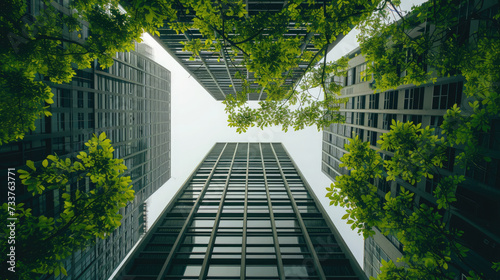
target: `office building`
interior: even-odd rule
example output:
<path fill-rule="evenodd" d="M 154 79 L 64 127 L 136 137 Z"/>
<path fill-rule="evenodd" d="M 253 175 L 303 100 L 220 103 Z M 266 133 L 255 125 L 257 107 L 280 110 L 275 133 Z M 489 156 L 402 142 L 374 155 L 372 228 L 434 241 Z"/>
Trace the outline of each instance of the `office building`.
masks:
<path fill-rule="evenodd" d="M 253 91 L 248 94 L 248 100 L 265 100 L 267 95 L 264 89 L 254 82 L 254 74 L 246 69 L 242 64 L 246 59 L 241 52 L 234 57 L 230 56 L 228 51 L 213 50 L 200 52 L 196 59 L 191 59 L 193 53 L 185 50 L 185 43 L 198 40 L 204 43 L 202 34 L 195 28 L 190 28 L 184 32 L 177 32 L 169 28 L 169 23 L 165 22 L 164 26 L 158 29 L 160 35 L 156 38 L 169 54 L 195 78 L 214 99 L 221 101 L 225 99 L 227 95 L 234 95 L 242 90 L 242 80 L 235 75 L 237 71 L 251 83 L 250 88 Z M 318 39 L 322 35 L 317 32 L 311 32 L 304 26 L 297 26 L 295 22 L 282 23 L 287 27 L 284 36 L 288 38 L 298 38 L 301 51 L 310 51 L 315 53 L 319 51 L 313 44 L 314 39 Z M 285 9 L 290 2 L 283 0 L 269 1 L 255 0 L 248 0 L 244 2 L 248 17 L 253 17 L 259 14 L 276 14 Z M 287 77 L 284 85 L 289 88 L 303 76 L 310 61 L 301 61 L 291 72 L 287 72 Z M 195 18 L 194 12 L 187 13 L 181 12 L 177 15 L 179 23 L 192 23 Z M 342 33 L 333 35 L 329 49 L 333 48 L 344 36 Z M 303 3 L 299 5 L 318 10 L 323 6 L 320 4 Z M 279 27 L 273 26 L 274 22 L 270 22 L 267 30 L 279 29 Z M 228 34 L 229 40 L 233 38 L 233 34 Z M 183 11 L 186 9 L 178 7 L 179 11 Z M 263 36 L 267 36 L 266 32 L 262 32 Z M 338 23 L 341 25 L 346 23 Z"/>
<path fill-rule="evenodd" d="M 195 170 L 164 210 L 145 237 L 141 241 L 131 256 L 117 274 L 115 279 L 167 279 L 171 280 L 188 279 L 367 279 L 308 185 L 281 143 L 217 143 Z"/>
<path fill-rule="evenodd" d="M 170 72 L 149 58 L 147 52 L 116 53 L 114 65 L 107 69 L 102 69 L 96 61 L 90 69 L 76 70 L 77 74 L 69 84 L 50 84 L 54 95 L 51 107 L 52 116 L 36 120 L 36 130 L 26 135 L 22 141 L 0 145 L 0 164 L 5 171 L 9 168 L 21 169 L 27 160 L 38 162 L 54 153 L 62 158 L 75 157 L 78 152 L 85 149 L 84 145 L 94 134 L 98 135 L 103 131 L 111 141 L 115 150 L 114 157 L 123 159 L 127 169 L 125 176 L 131 176 L 136 198 L 119 212 L 123 217 L 120 227 L 104 240 L 98 239 L 94 246 L 80 252 L 76 252 L 66 262 L 67 277 L 53 277 L 57 279 L 107 279 L 145 231 L 145 200 L 170 178 Z M 33 214 L 57 217 L 64 209 L 59 195 L 51 190 L 35 197 L 20 186 L 16 190 L 16 203 L 24 202 L 26 208 L 33 208 Z M 135 49 L 149 49 L 146 45 Z"/>
<path fill-rule="evenodd" d="M 362 141 L 369 142 L 372 149 L 377 150 L 380 146 L 377 142 L 382 134 L 388 132 L 393 121 L 421 123 L 423 127 L 430 126 L 439 133 L 445 111 L 455 104 L 467 111 L 470 100 L 464 94 L 465 79 L 461 76 L 441 77 L 434 83 L 401 86 L 397 89 L 375 94 L 373 78 L 361 75 L 366 69 L 367 65 L 358 48 L 349 54 L 349 68 L 346 77 L 333 77 L 331 81 L 343 85 L 341 96 L 349 99 L 340 111 L 346 118 L 345 124 L 334 124 L 324 130 L 322 145 L 322 171 L 334 181 L 337 176 L 350 173 L 347 169 L 339 166 L 341 157 L 346 153 L 345 146 L 353 136 L 358 136 Z M 466 170 L 453 164 L 458 147 L 447 149 L 447 161 L 439 172 L 445 176 L 453 174 L 465 175 L 466 180 L 458 186 L 456 193 L 457 200 L 447 214 L 450 214 L 449 226 L 465 231 L 461 239 L 470 249 L 468 261 L 477 271 L 484 272 L 487 278 L 497 279 L 498 275 L 491 270 L 491 262 L 500 260 L 500 224 L 497 217 L 500 213 L 498 202 L 500 198 L 500 123 L 498 118 L 492 120 L 491 131 L 480 136 L 480 145 L 486 155 L 492 158 L 491 162 L 476 160 L 476 164 Z M 373 237 L 365 240 L 364 269 L 368 276 L 376 276 L 380 271 L 381 260 L 395 260 L 403 254 L 402 246 L 394 236 L 384 236 L 376 230 L 377 234 Z M 374 183 L 382 200 L 387 192 L 397 194 L 402 186 L 415 194 L 414 199 L 417 205 L 425 204 L 436 208 L 433 192 L 441 178 L 435 174 L 433 179 L 425 179 L 413 185 L 399 179 L 395 181 L 375 180 Z M 386 160 L 392 153 L 383 151 L 380 155 Z M 486 6 L 483 8 L 498 9 L 498 3 L 494 6 Z M 464 265 L 462 273 L 466 273 L 470 269 Z"/>

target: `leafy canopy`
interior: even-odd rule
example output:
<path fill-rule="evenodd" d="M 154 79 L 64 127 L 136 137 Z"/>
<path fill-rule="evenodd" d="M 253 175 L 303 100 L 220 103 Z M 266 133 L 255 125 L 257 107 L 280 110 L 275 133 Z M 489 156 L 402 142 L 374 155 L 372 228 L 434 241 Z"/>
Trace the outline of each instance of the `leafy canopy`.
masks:
<path fill-rule="evenodd" d="M 32 209 L 24 207 L 22 203 L 17 205 L 3 204 L 0 216 L 6 221 L 10 211 L 14 211 L 18 220 L 16 224 L 16 255 L 23 257 L 16 260 L 16 274 L 21 279 L 34 279 L 36 273 L 45 274 L 54 273 L 57 277 L 60 273 L 67 275 L 62 262 L 75 251 L 82 250 L 99 238 L 104 239 L 112 233 L 120 224 L 121 216 L 118 211 L 134 199 L 134 193 L 132 189 L 130 176 L 122 176 L 126 168 L 121 159 L 113 158 L 113 148 L 109 140 L 103 132 L 99 137 L 95 136 L 85 144 L 89 150 L 80 152 L 75 161 L 68 158 L 62 159 L 55 155 L 49 155 L 38 167 L 31 161 L 27 161 L 28 170 L 18 170 L 22 182 L 33 195 L 45 195 L 49 192 L 60 195 L 62 199 L 61 212 L 57 218 L 33 215 Z M 9 236 L 9 229 L 5 226 L 0 233 L 4 236 Z M 6 257 L 8 246 L 2 246 L 2 259 Z M 90 183 L 89 189 L 85 184 L 86 178 Z M 2 260 L 2 265 L 6 265 L 6 260 Z"/>
<path fill-rule="evenodd" d="M 290 126 L 296 130 L 315 124 L 319 130 L 331 123 L 343 122 L 343 118 L 336 113 L 344 100 L 338 98 L 340 88 L 333 83 L 327 84 L 326 79 L 332 75 L 343 75 L 347 65 L 347 59 L 332 63 L 322 62 L 321 66 L 314 67 L 327 52 L 335 41 L 348 33 L 357 23 L 366 18 L 379 7 L 380 0 L 333 1 L 299 0 L 285 1 L 283 6 L 274 11 L 264 9 L 248 13 L 244 1 L 236 1 L 224 0 L 215 2 L 210 0 L 195 1 L 185 0 L 178 0 L 165 9 L 176 16 L 167 19 L 166 25 L 179 34 L 185 33 L 188 39 L 184 44 L 183 50 L 192 53 L 192 60 L 199 59 L 202 52 L 214 54 L 209 58 L 224 61 L 226 66 L 238 70 L 231 74 L 235 93 L 227 96 L 224 102 L 228 116 L 229 126 L 235 127 L 238 132 L 244 132 L 250 127 L 256 126 L 261 128 L 272 125 L 281 125 L 286 132 Z M 256 106 L 249 105 L 247 101 L 249 93 L 263 94 L 268 97 Z M 306 75 L 301 83 L 290 84 L 289 80 L 296 79 L 305 69 L 299 69 L 299 65 L 305 66 Z M 314 88 L 318 88 L 322 91 L 319 96 L 310 92 Z M 190 36 L 191 32 L 196 33 L 196 37 Z"/>
<path fill-rule="evenodd" d="M 447 110 L 439 134 L 430 128 L 422 128 L 420 124 L 393 122 L 390 131 L 382 135 L 378 142 L 379 151 L 371 150 L 368 142 L 364 143 L 355 136 L 346 147 L 347 153 L 342 158 L 342 166 L 350 170 L 349 174 L 336 177 L 337 183 L 327 189 L 331 204 L 345 206 L 347 214 L 343 218 L 366 237 L 374 234 L 373 227 L 377 227 L 385 235 L 393 235 L 403 244 L 404 256 L 398 260 L 399 264 L 384 261 L 378 279 L 453 279 L 454 274 L 448 267 L 460 268 L 460 262 L 466 262 L 465 257 L 468 249 L 463 246 L 460 239 L 462 232 L 448 226 L 450 206 L 456 201 L 455 195 L 458 185 L 466 179 L 461 175 L 444 175 L 440 173 L 444 163 L 447 149 L 458 148 L 454 162 L 462 168 L 467 169 L 481 161 L 491 161 L 478 141 L 482 134 L 491 132 L 491 120 L 499 118 L 500 107 L 499 90 L 500 70 L 498 66 L 500 61 L 500 36 L 498 27 L 499 21 L 498 4 L 485 11 L 484 0 L 469 7 L 470 14 L 466 17 L 461 14 L 457 17 L 458 9 L 470 2 L 441 0 L 428 2 L 421 6 L 412 8 L 411 14 L 396 11 L 397 23 L 391 23 L 388 12 L 382 10 L 362 23 L 359 39 L 362 53 L 368 63 L 368 73 L 373 75 L 378 92 L 397 88 L 402 85 L 412 84 L 435 83 L 438 78 L 461 74 L 464 78 L 465 92 L 468 103 L 462 109 L 458 103 Z M 398 180 L 414 185 L 425 178 L 433 179 L 439 183 L 433 192 L 435 205 L 416 204 L 411 189 L 402 187 L 396 194 L 389 192 L 381 197 L 376 185 Z M 478 28 L 474 33 L 456 31 L 468 29 L 473 20 Z M 481 272 L 471 270 L 468 279 L 481 279 Z M 383 161 L 378 152 L 391 156 Z M 492 269 L 499 271 L 498 263 L 494 263 Z"/>
<path fill-rule="evenodd" d="M 162 25 L 166 14 L 160 18 L 152 16 L 158 2 L 147 5 L 132 5 L 126 13 L 120 10 L 116 0 L 96 1 L 98 0 L 84 1 L 80 0 L 70 1 L 69 7 L 64 7 L 53 1 L 42 1 L 46 6 L 33 16 L 28 14 L 26 0 L 7 0 L 2 2 L 2 8 L 0 12 L 0 92 L 1 102 L 0 117 L 2 124 L 0 131 L 0 144 L 21 139 L 29 131 L 35 129 L 35 120 L 44 116 L 50 116 L 49 105 L 53 103 L 52 95 L 49 84 L 69 83 L 76 74 L 75 69 L 89 68 L 96 58 L 103 67 L 112 66 L 114 53 L 129 51 L 134 48 L 134 41 L 141 41 L 140 37 L 145 32 L 157 33 L 156 28 Z"/>
<path fill-rule="evenodd" d="M 404 256 L 397 261 L 406 264 L 398 267 L 391 262 L 384 264 L 379 279 L 453 279 L 453 273 L 447 269 L 453 263 L 452 258 L 462 258 L 467 250 L 458 242 L 462 232 L 448 228 L 447 223 L 449 217 L 442 214 L 441 208 L 446 211 L 455 200 L 455 191 L 459 183 L 466 179 L 461 175 L 443 176 L 433 194 L 437 202 L 437 207 L 414 203 L 414 192 L 402 186 L 395 195 L 389 191 L 382 197 L 376 185 L 398 180 L 400 178 L 412 185 L 426 178 L 432 178 L 437 175 L 445 160 L 444 138 L 438 138 L 434 133 L 434 129 L 428 127 L 424 128 L 411 122 L 403 123 L 393 121 L 390 132 L 383 134 L 378 143 L 381 149 L 377 151 L 371 149 L 368 142 L 362 142 L 357 136 L 345 147 L 348 152 L 341 159 L 341 167 L 346 167 L 351 173 L 336 177 L 337 182 L 327 189 L 331 205 L 339 205 L 347 208 L 343 219 L 366 238 L 375 234 L 373 227 L 377 227 L 384 235 L 394 235 L 403 245 Z M 389 159 L 383 160 L 378 152 L 389 153 L 393 156 Z"/>

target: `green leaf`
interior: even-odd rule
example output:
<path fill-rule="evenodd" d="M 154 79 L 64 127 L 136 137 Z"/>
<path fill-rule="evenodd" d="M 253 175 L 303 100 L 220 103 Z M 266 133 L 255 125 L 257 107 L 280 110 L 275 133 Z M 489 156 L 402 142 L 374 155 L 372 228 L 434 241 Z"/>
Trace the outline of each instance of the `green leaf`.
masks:
<path fill-rule="evenodd" d="M 31 169 L 34 171 L 36 171 L 36 169 L 34 165 L 34 162 L 30 160 L 27 160 L 26 165 Z"/>
<path fill-rule="evenodd" d="M 42 165 L 43 167 L 47 167 L 48 165 L 48 160 L 46 159 L 42 161 Z"/>
<path fill-rule="evenodd" d="M 107 137 L 106 136 L 105 132 L 102 132 L 99 136 L 99 141 L 105 141 L 103 140 Z"/>

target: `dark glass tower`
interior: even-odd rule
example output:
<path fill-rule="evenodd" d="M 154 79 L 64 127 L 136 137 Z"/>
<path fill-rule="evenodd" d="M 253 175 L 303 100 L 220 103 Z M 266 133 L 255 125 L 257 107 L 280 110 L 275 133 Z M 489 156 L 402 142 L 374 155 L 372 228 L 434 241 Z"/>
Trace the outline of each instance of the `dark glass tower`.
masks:
<path fill-rule="evenodd" d="M 80 151 L 85 149 L 84 143 L 88 141 L 94 133 L 98 135 L 103 131 L 111 141 L 115 150 L 114 157 L 123 159 L 128 169 L 124 175 L 131 177 L 136 199 L 120 210 L 122 216 L 121 225 L 105 240 L 97 239 L 95 245 L 84 250 L 76 252 L 64 262 L 69 276 L 47 276 L 48 279 L 107 279 L 118 266 L 145 231 L 145 200 L 170 178 L 171 165 L 170 160 L 170 72 L 149 58 L 147 53 L 141 51 L 124 53 L 116 53 L 113 66 L 103 70 L 96 61 L 91 69 L 76 70 L 77 74 L 69 84 L 51 84 L 54 102 L 51 107 L 52 116 L 36 120 L 36 130 L 27 134 L 23 140 L 0 145 L 0 165 L 4 171 L 8 168 L 27 169 L 23 164 L 29 159 L 39 164 L 41 160 L 54 153 L 63 158 L 73 158 Z M 25 207 L 33 209 L 32 213 L 49 217 L 57 217 L 64 210 L 58 190 L 45 192 L 41 195 L 33 196 L 20 186 L 16 190 L 16 201 L 25 203 Z M 137 44 L 136 49 L 141 50 L 148 47 L 142 44 Z M 79 187 L 75 184 L 70 184 L 73 192 Z M 81 188 L 86 188 L 90 183 L 88 179 Z M 6 181 L 6 171 L 0 177 Z M 4 202 L 7 198 L 2 196 L 0 201 Z"/>
<path fill-rule="evenodd" d="M 118 273 L 115 279 L 167 279 L 171 280 L 206 279 L 367 279 L 300 173 L 281 143 L 217 143 L 168 205 L 150 230 Z"/>
<path fill-rule="evenodd" d="M 469 110 L 468 99 L 464 92 L 464 76 L 440 77 L 436 83 L 429 83 L 418 86 L 408 85 L 385 92 L 376 93 L 372 87 L 373 83 L 372 77 L 364 77 L 360 74 L 366 70 L 366 62 L 359 48 L 349 54 L 350 59 L 347 77 L 334 77 L 330 80 L 344 86 L 341 97 L 348 98 L 348 102 L 339 111 L 346 119 L 345 124 L 333 124 L 324 129 L 322 145 L 322 172 L 334 181 L 336 177 L 351 172 L 344 167 L 340 167 L 342 156 L 346 153 L 345 146 L 351 137 L 357 136 L 362 140 L 370 143 L 370 147 L 376 151 L 380 148 L 379 140 L 382 134 L 389 132 L 392 121 L 421 123 L 423 127 L 429 126 L 439 132 L 446 109 L 456 104 L 465 110 Z M 378 189 L 378 195 L 384 201 L 385 193 L 397 194 L 402 187 L 414 193 L 414 200 L 418 205 L 425 204 L 435 208 L 436 204 L 433 194 L 440 180 L 439 176 L 458 175 L 465 175 L 466 180 L 458 185 L 456 195 L 457 201 L 449 211 L 451 227 L 465 231 L 461 239 L 471 250 L 468 254 L 476 270 L 484 272 L 488 279 L 497 279 L 499 274 L 490 269 L 492 262 L 500 259 L 500 224 L 497 217 L 500 213 L 498 202 L 500 198 L 500 121 L 497 117 L 491 121 L 491 131 L 480 135 L 480 149 L 491 158 L 491 162 L 479 161 L 467 169 L 454 164 L 455 157 L 460 151 L 460 146 L 447 149 L 447 162 L 440 171 L 440 175 L 435 173 L 433 179 L 424 179 L 413 185 L 399 179 L 391 182 L 384 179 L 376 179 L 373 183 Z M 364 268 L 368 276 L 376 277 L 380 272 L 381 260 L 396 260 L 403 255 L 403 247 L 394 235 L 385 236 L 375 229 L 378 236 L 365 240 Z M 385 159 L 390 158 L 393 154 L 384 150 L 381 155 Z"/>
<path fill-rule="evenodd" d="M 322 171 L 333 180 L 340 175 L 349 174 L 349 170 L 340 166 L 342 156 L 346 153 L 345 146 L 351 137 L 358 136 L 362 141 L 369 142 L 372 149 L 378 151 L 381 145 L 377 142 L 383 134 L 388 132 L 393 121 L 420 123 L 424 127 L 433 127 L 439 136 L 446 111 L 455 104 L 460 107 L 465 117 L 473 111 L 469 104 L 474 101 L 465 94 L 466 87 L 466 78 L 460 75 L 437 77 L 436 81 L 418 85 L 409 84 L 384 92 L 376 92 L 376 82 L 372 76 L 365 75 L 368 63 L 358 48 L 349 54 L 349 68 L 345 77 L 331 77 L 330 81 L 342 85 L 341 97 L 349 100 L 339 111 L 347 121 L 343 124 L 333 124 L 324 130 L 322 145 Z M 478 156 L 467 162 L 468 168 L 455 164 L 455 157 L 464 149 L 460 144 L 446 150 L 446 163 L 438 172 L 434 172 L 432 179 L 426 178 L 413 185 L 399 178 L 395 181 L 387 181 L 383 179 L 375 179 L 372 183 L 378 188 L 377 193 L 384 202 L 386 193 L 397 194 L 403 188 L 414 194 L 413 198 L 416 205 L 424 204 L 436 209 L 437 205 L 434 193 L 442 177 L 452 175 L 465 175 L 466 180 L 458 184 L 456 191 L 456 201 L 448 211 L 442 213 L 443 217 L 448 217 L 447 226 L 462 230 L 461 244 L 471 249 L 466 260 L 461 266 L 457 277 L 464 280 L 468 275 L 468 271 L 473 269 L 484 274 L 484 279 L 500 279 L 500 274 L 491 269 L 492 262 L 500 261 L 500 223 L 498 222 L 500 193 L 500 120 L 498 116 L 490 121 L 491 129 L 478 135 L 478 151 L 491 159 L 487 161 Z M 498 1 L 487 0 L 480 5 L 470 5 L 475 1 L 456 1 L 457 15 L 461 28 L 446 30 L 450 36 L 462 36 L 475 43 L 487 24 L 473 15 L 478 14 L 488 15 L 497 13 L 500 6 Z M 375 229 L 376 235 L 365 240 L 364 268 L 367 275 L 375 277 L 379 274 L 382 260 L 392 260 L 396 263 L 403 253 L 403 246 L 394 235 L 385 236 Z M 414 28 L 408 35 L 416 38 L 422 35 L 421 31 L 436 34 L 436 27 L 427 22 L 425 29 Z M 394 154 L 383 150 L 380 155 L 385 159 L 391 158 Z M 436 71 L 429 66 L 425 66 L 426 71 Z"/>

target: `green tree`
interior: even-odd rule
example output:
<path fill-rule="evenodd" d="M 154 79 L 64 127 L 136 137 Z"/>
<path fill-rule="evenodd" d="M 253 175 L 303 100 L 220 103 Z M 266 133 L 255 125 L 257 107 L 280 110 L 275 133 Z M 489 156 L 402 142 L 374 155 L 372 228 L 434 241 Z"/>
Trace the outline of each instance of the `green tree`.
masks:
<path fill-rule="evenodd" d="M 132 189 L 130 177 L 122 176 L 126 168 L 121 159 L 113 159 L 113 148 L 109 140 L 103 132 L 99 137 L 95 136 L 85 144 L 88 148 L 87 152 L 80 152 L 76 160 L 62 159 L 55 155 L 50 155 L 42 161 L 41 166 L 35 166 L 32 161 L 27 161 L 28 171 L 18 170 L 22 182 L 33 195 L 42 195 L 50 191 L 60 195 L 63 201 L 62 210 L 58 217 L 54 218 L 42 215 L 36 216 L 32 214 L 32 209 L 26 208 L 22 203 L 17 205 L 11 202 L 2 205 L 1 218 L 6 221 L 8 217 L 16 216 L 15 241 L 11 246 L 15 247 L 16 262 L 14 275 L 20 279 L 34 279 L 38 273 L 45 274 L 53 273 L 57 276 L 61 273 L 67 275 L 62 262 L 75 251 L 84 249 L 98 238 L 104 239 L 120 225 L 121 216 L 118 211 L 134 199 L 134 193 Z M 1 252 L 2 258 L 2 271 L 9 273 L 7 269 L 10 246 L 2 246 Z M 1 232 L 2 240 L 9 235 L 9 228 L 3 227 Z M 85 186 L 85 179 L 91 182 L 90 188 Z"/>
<path fill-rule="evenodd" d="M 51 116 L 47 106 L 53 103 L 52 94 L 47 82 L 58 83 L 68 83 L 74 77 L 76 68 L 80 69 L 89 68 L 96 58 L 103 67 L 112 66 L 114 53 L 133 50 L 134 41 L 139 41 L 143 32 L 157 33 L 156 28 L 163 24 L 163 20 L 168 14 L 162 15 L 161 18 L 154 12 L 158 10 L 153 4 L 145 5 L 134 2 L 127 12 L 120 11 L 117 0 L 97 1 L 84 1 L 78 0 L 70 1 L 69 7 L 64 7 L 53 1 L 41 1 L 44 6 L 35 17 L 28 14 L 26 0 L 7 0 L 2 2 L 0 13 L 0 94 L 1 99 L 0 118 L 2 122 L 0 133 L 0 144 L 21 139 L 30 130 L 35 130 L 34 121 L 44 115 Z"/>
<path fill-rule="evenodd" d="M 408 13 L 396 11 L 397 22 L 391 22 L 389 12 L 379 11 L 360 24 L 361 33 L 358 38 L 361 50 L 367 61 L 367 73 L 373 75 L 377 92 L 394 89 L 402 85 L 412 84 L 417 85 L 436 82 L 438 78 L 461 75 L 465 78 L 465 93 L 467 98 L 472 101 L 467 108 L 460 108 L 460 104 L 447 112 L 443 126 L 445 132 L 451 146 L 466 145 L 459 159 L 463 165 L 468 160 L 480 158 L 479 134 L 490 132 L 491 119 L 500 117 L 500 93 L 498 81 L 500 81 L 500 51 L 500 16 L 498 2 L 483 0 L 471 2 L 464 0 L 438 0 L 427 2 L 420 6 L 416 6 Z"/>
<path fill-rule="evenodd" d="M 230 78 L 241 81 L 242 89 L 234 95 L 228 95 L 224 102 L 228 116 L 229 126 L 236 127 L 238 132 L 244 132 L 251 126 L 263 127 L 271 125 L 281 125 L 285 132 L 288 128 L 301 129 L 305 126 L 315 125 L 320 129 L 331 123 L 344 121 L 336 112 L 343 101 L 338 98 L 340 87 L 334 83 L 327 83 L 325 79 L 332 75 L 342 75 L 348 63 L 346 59 L 333 63 L 322 62 L 320 67 L 315 66 L 330 48 L 336 39 L 346 34 L 358 23 L 369 16 L 374 10 L 383 9 L 385 2 L 379 0 L 333 1 L 302 0 L 286 1 L 284 5 L 276 10 L 264 10 L 248 14 L 243 1 L 222 0 L 218 1 L 205 0 L 201 1 L 177 0 L 166 11 L 177 16 L 166 19 L 166 26 L 180 33 L 189 34 L 190 29 L 200 33 L 202 38 L 191 39 L 184 43 L 184 51 L 192 52 L 192 59 L 196 59 L 203 51 L 212 52 L 217 59 L 241 70 Z M 286 80 L 292 78 L 300 63 L 307 63 L 306 75 L 301 84 L 287 85 Z M 250 106 L 247 101 L 248 93 L 260 92 L 261 88 L 268 97 L 256 106 Z M 314 87 L 321 90 L 319 96 L 310 92 Z M 304 47 L 308 45 L 314 46 L 314 51 Z M 287 29 L 291 27 L 296 31 L 297 35 Z"/>
<path fill-rule="evenodd" d="M 403 265 L 397 266 L 391 261 L 384 262 L 378 279 L 454 279 L 455 273 L 450 267 L 461 270 L 461 262 L 467 262 L 464 258 L 468 250 L 461 242 L 460 237 L 464 233 L 457 229 L 449 227 L 450 209 L 451 204 L 456 201 L 455 194 L 457 186 L 466 179 L 461 175 L 442 175 L 440 169 L 445 161 L 446 141 L 444 137 L 438 137 L 432 128 L 423 128 L 410 122 L 404 123 L 393 121 L 390 131 L 381 136 L 379 151 L 371 149 L 368 142 L 363 142 L 356 136 L 346 147 L 347 153 L 341 159 L 341 166 L 351 170 L 349 174 L 336 177 L 337 183 L 326 189 L 331 205 L 339 205 L 347 208 L 343 219 L 366 238 L 374 234 L 373 227 L 377 227 L 384 235 L 394 234 L 403 245 L 403 257 L 397 260 Z M 395 181 L 399 178 L 412 185 L 426 178 L 431 179 L 435 176 L 439 176 L 439 183 L 433 193 L 436 203 L 434 207 L 423 203 L 418 205 L 414 200 L 414 193 L 402 186 L 396 195 L 389 192 L 383 197 L 378 196 L 375 181 Z M 378 152 L 393 154 L 390 159 L 383 160 Z M 472 271 L 471 275 L 480 273 Z"/>
<path fill-rule="evenodd" d="M 398 88 L 400 85 L 434 83 L 439 78 L 460 75 L 464 77 L 465 93 L 468 103 L 463 109 L 457 103 L 446 111 L 440 134 L 429 128 L 423 128 L 418 124 L 393 122 L 390 131 L 381 136 L 380 150 L 375 151 L 356 137 L 346 147 L 348 153 L 342 157 L 343 166 L 350 170 L 350 174 L 337 177 L 337 183 L 326 189 L 332 204 L 346 207 L 347 214 L 343 217 L 351 227 L 366 237 L 374 235 L 373 227 L 380 229 L 383 234 L 396 236 L 404 246 L 404 256 L 398 261 L 403 265 L 397 266 L 392 262 L 384 262 L 378 279 L 453 279 L 454 273 L 448 267 L 460 268 L 460 262 L 467 262 L 464 258 L 468 250 L 461 242 L 460 237 L 463 233 L 457 229 L 449 228 L 450 206 L 455 200 L 456 187 L 464 180 L 464 176 L 445 176 L 439 172 L 445 160 L 445 151 L 450 148 L 457 148 L 455 163 L 466 169 L 483 160 L 490 161 L 479 143 L 479 135 L 491 132 L 491 120 L 499 118 L 500 106 L 499 92 L 500 70 L 500 54 L 498 50 L 500 41 L 498 3 L 492 6 L 486 1 L 477 1 L 468 7 L 470 14 L 458 13 L 471 2 L 456 0 L 437 0 L 415 7 L 407 14 L 396 10 L 396 23 L 389 20 L 390 14 L 384 10 L 375 13 L 360 25 L 361 34 L 359 38 L 361 51 L 368 63 L 368 73 L 373 75 L 377 92 Z M 390 181 L 403 180 L 412 185 L 426 178 L 430 179 L 438 175 L 439 183 L 433 194 L 437 205 L 416 204 L 411 191 L 403 188 L 396 194 L 387 193 L 384 197 L 378 197 L 375 180 Z M 481 279 L 481 271 L 469 271 L 469 279 Z M 389 160 L 382 160 L 379 152 L 391 155 Z M 476 31 L 469 33 L 470 26 L 478 26 Z M 492 268 L 498 272 L 498 262 Z"/>

